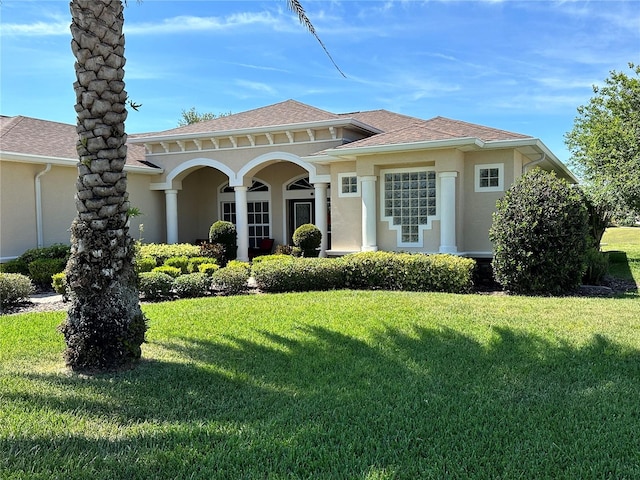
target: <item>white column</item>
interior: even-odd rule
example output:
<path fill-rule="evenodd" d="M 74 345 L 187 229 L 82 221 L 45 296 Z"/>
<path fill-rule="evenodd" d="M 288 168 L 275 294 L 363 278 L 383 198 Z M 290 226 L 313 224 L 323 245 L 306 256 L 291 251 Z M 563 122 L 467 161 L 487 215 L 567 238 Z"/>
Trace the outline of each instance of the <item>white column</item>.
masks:
<path fill-rule="evenodd" d="M 173 244 L 178 243 L 178 209 L 177 198 L 178 190 L 172 189 L 169 190 L 165 190 L 166 216 L 167 242 L 169 244 Z"/>
<path fill-rule="evenodd" d="M 247 192 L 248 188 L 244 186 L 237 186 L 233 188 L 235 192 L 236 216 L 237 244 L 237 259 L 248 263 L 249 259 L 248 255 L 249 243 L 248 218 L 247 199 Z"/>
<path fill-rule="evenodd" d="M 326 257 L 326 252 L 328 243 L 327 206 L 327 183 L 314 183 L 315 209 L 315 225 L 322 232 L 322 237 L 319 256 L 322 257 Z"/>
<path fill-rule="evenodd" d="M 378 251 L 376 231 L 377 225 L 376 193 L 375 189 L 377 176 L 364 176 L 360 177 L 361 187 L 362 217 L 361 221 L 362 225 L 362 251 Z"/>
<path fill-rule="evenodd" d="M 457 253 L 456 230 L 456 182 L 457 172 L 442 172 L 439 174 L 440 182 L 440 203 L 439 207 L 440 213 L 440 242 L 439 253 Z"/>

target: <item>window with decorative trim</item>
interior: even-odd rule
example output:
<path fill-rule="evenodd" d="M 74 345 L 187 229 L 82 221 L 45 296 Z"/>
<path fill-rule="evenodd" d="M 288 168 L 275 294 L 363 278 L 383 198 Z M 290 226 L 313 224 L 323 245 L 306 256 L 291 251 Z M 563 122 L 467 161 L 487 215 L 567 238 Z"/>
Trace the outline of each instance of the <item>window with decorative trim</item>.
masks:
<path fill-rule="evenodd" d="M 437 203 L 436 172 L 431 169 L 398 169 L 381 171 L 381 191 L 382 213 L 383 219 L 389 222 L 390 228 L 398 231 L 398 246 L 417 246 L 423 243 L 423 231 L 431 227 L 431 222 L 437 215 Z"/>
<path fill-rule="evenodd" d="M 249 247 L 257 247 L 261 239 L 266 238 L 271 238 L 270 219 L 270 201 L 269 186 L 261 181 L 254 179 L 251 186 L 247 189 L 247 205 L 249 237 Z M 236 224 L 237 222 L 235 196 L 234 189 L 226 183 L 219 188 L 220 195 L 221 219 Z"/>
<path fill-rule="evenodd" d="M 475 192 L 489 192 L 504 191 L 504 164 L 481 164 L 475 166 Z"/>
<path fill-rule="evenodd" d="M 338 173 L 339 192 L 339 197 L 360 197 L 360 192 L 358 179 L 356 173 Z"/>

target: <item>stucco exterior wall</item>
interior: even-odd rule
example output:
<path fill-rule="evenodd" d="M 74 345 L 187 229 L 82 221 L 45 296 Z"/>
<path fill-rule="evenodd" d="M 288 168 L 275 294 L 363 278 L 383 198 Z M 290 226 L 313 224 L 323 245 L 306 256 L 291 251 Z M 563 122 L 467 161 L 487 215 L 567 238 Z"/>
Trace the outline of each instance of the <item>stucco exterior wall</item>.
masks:
<path fill-rule="evenodd" d="M 340 188 L 339 175 L 343 173 L 356 173 L 356 162 L 343 162 L 332 164 L 331 169 L 331 183 L 333 187 L 331 190 L 331 250 L 341 252 L 359 251 L 362 244 L 362 230 L 361 226 L 362 208 L 362 200 L 361 196 L 353 197 L 340 197 Z"/>
<path fill-rule="evenodd" d="M 0 161 L 0 257 L 3 261 L 20 255 L 29 249 L 38 247 L 36 211 L 35 177 L 44 170 L 47 164 Z M 49 171 L 40 176 L 42 218 L 42 246 L 49 246 L 57 243 L 70 244 L 70 226 L 76 214 L 74 197 L 76 190 L 77 169 L 73 166 L 52 165 Z M 161 192 L 154 192 L 149 189 L 152 176 L 128 172 L 131 205 L 139 208 L 144 215 L 132 219 L 130 232 L 135 239 L 139 238 L 138 224 L 145 223 L 144 240 L 150 242 L 165 241 L 164 221 L 158 222 L 164 215 L 163 196 Z"/>

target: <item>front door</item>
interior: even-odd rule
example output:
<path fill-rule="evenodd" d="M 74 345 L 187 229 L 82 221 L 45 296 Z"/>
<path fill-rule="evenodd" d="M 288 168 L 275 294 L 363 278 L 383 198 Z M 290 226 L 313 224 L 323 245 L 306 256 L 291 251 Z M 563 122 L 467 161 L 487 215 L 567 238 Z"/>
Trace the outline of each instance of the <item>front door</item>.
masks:
<path fill-rule="evenodd" d="M 292 239 L 293 234 L 298 227 L 304 224 L 314 223 L 314 200 L 304 199 L 306 200 L 289 200 L 289 238 Z"/>

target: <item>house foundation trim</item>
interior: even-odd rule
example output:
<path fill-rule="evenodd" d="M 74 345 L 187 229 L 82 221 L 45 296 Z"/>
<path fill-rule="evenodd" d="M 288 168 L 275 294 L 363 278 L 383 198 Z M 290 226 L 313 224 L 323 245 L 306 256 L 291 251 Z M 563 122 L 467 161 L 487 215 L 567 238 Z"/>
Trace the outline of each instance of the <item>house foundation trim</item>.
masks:
<path fill-rule="evenodd" d="M 456 182 L 457 172 L 441 172 L 439 174 L 441 191 L 440 196 L 440 242 L 439 253 L 457 253 L 456 230 Z"/>

